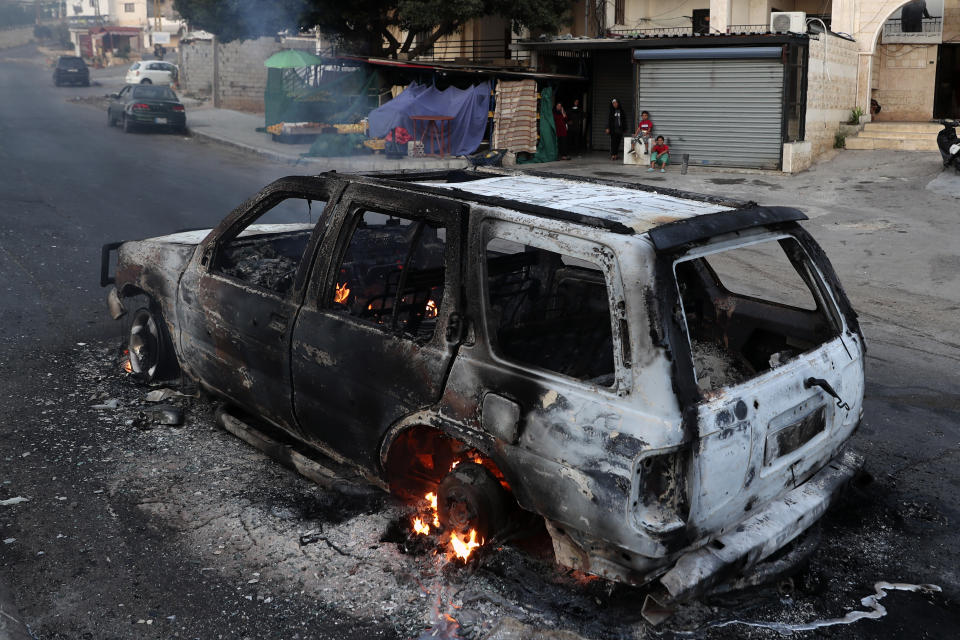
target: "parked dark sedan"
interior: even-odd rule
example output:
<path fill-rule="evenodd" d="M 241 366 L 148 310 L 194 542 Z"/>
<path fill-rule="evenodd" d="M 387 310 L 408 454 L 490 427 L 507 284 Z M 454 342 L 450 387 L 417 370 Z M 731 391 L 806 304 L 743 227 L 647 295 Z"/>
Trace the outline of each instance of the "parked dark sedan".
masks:
<path fill-rule="evenodd" d="M 108 124 L 113 127 L 120 123 L 126 133 L 139 126 L 150 127 L 162 127 L 181 132 L 186 131 L 186 117 L 184 107 L 170 88 L 162 86 L 146 85 L 127 85 L 118 93 L 111 95 L 111 101 L 108 107 Z"/>
<path fill-rule="evenodd" d="M 75 56 L 60 56 L 54 69 L 53 74 L 53 80 L 56 87 L 66 83 L 75 84 L 79 84 L 83 86 L 89 86 L 90 82 L 89 75 L 89 70 L 82 58 Z"/>

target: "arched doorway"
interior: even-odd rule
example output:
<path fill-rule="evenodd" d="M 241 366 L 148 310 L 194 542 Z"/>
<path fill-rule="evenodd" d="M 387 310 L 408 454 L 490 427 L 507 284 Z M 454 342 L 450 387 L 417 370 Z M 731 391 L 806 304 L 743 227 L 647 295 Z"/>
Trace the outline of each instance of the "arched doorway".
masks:
<path fill-rule="evenodd" d="M 861 106 L 866 110 L 874 99 L 881 107 L 881 111 L 872 118 L 879 121 L 929 121 L 934 117 L 936 97 L 944 91 L 951 92 L 959 74 L 945 73 L 946 79 L 941 82 L 938 78 L 938 68 L 944 69 L 949 66 L 952 72 L 954 62 L 960 62 L 960 56 L 953 56 L 953 49 L 950 45 L 944 46 L 944 26 L 960 31 L 960 24 L 950 24 L 960 20 L 960 16 L 944 15 L 945 0 L 911 0 L 907 2 L 895 2 L 877 12 L 879 16 L 887 16 L 873 25 L 864 25 L 861 43 L 870 42 L 869 54 L 861 60 L 869 63 L 868 90 L 861 101 Z M 942 49 L 947 51 L 945 61 L 940 65 Z M 943 83 L 946 89 L 937 89 Z"/>

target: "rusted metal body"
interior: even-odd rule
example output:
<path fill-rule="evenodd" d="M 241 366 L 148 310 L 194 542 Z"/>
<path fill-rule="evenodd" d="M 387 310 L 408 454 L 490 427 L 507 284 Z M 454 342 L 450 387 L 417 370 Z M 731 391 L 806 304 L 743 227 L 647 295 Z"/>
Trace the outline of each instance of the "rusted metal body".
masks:
<path fill-rule="evenodd" d="M 493 460 L 520 506 L 545 517 L 559 563 L 619 581 L 642 583 L 661 578 L 669 599 L 687 597 L 727 576 L 745 570 L 791 542 L 816 520 L 859 467 L 860 458 L 843 447 L 862 419 L 864 342 L 854 313 L 824 253 L 800 226 L 801 212 L 599 181 L 479 171 L 413 175 L 296 177 L 279 180 L 236 209 L 213 231 L 183 233 L 120 245 L 115 280 L 120 299 L 145 292 L 163 315 L 182 370 L 213 391 L 335 458 L 393 483 L 397 469 L 414 472 L 423 434 L 434 431 Z M 360 286 L 343 280 L 363 211 L 412 222 L 406 237 L 441 228 L 442 266 L 418 269 L 413 248 L 402 265 L 390 320 L 371 303 L 359 311 L 345 306 L 343 292 Z M 710 262 L 724 251 L 760 246 L 780 246 L 815 301 L 810 309 L 732 293 L 717 279 Z M 229 243 L 298 234 L 303 251 L 282 292 L 240 278 L 223 263 Z M 312 227 L 247 227 L 265 210 L 287 196 L 327 203 Z M 699 341 L 708 341 L 746 375 L 705 383 Z M 416 285 L 438 299 L 401 329 L 404 302 L 416 299 Z M 511 320 L 538 306 L 535 324 Z"/>

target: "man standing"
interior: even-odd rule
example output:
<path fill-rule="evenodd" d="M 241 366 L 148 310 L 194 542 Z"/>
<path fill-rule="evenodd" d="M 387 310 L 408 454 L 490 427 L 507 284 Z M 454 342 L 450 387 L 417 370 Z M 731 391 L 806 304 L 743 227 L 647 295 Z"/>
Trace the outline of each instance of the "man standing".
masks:
<path fill-rule="evenodd" d="M 568 131 L 570 149 L 572 153 L 579 154 L 583 145 L 583 111 L 578 98 L 575 98 L 567 113 L 569 118 Z"/>
<path fill-rule="evenodd" d="M 619 152 L 623 145 L 623 137 L 626 130 L 627 115 L 621 106 L 617 98 L 612 98 L 609 111 L 607 127 L 604 131 L 610 136 L 611 146 L 611 160 L 617 160 L 619 156 Z"/>
<path fill-rule="evenodd" d="M 928 12 L 925 0 L 912 0 L 904 5 L 901 10 L 901 28 L 903 32 L 909 32 L 913 33 L 922 31 L 923 27 L 922 23 L 923 19 L 932 17 Z"/>

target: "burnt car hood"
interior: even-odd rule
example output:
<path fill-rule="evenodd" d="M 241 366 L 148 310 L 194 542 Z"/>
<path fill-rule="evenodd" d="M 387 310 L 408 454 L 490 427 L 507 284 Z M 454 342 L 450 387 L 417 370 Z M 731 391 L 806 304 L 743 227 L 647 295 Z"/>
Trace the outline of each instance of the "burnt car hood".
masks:
<path fill-rule="evenodd" d="M 118 250 L 118 265 L 115 283 L 122 296 L 127 294 L 127 289 L 136 288 L 148 294 L 164 306 L 174 298 L 177 282 L 200 244 L 205 240 L 212 230 L 208 229 L 182 230 L 171 234 L 122 243 Z M 279 233 L 311 228 L 315 225 L 304 223 L 266 224 L 252 225 L 243 231 L 239 236 Z"/>

